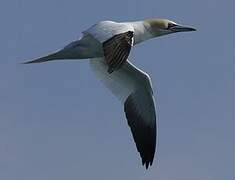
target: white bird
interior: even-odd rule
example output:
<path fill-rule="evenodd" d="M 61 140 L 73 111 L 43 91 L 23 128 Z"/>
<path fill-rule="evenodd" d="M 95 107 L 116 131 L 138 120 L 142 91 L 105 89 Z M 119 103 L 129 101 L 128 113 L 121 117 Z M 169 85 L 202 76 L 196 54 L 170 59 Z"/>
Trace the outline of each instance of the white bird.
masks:
<path fill-rule="evenodd" d="M 137 44 L 152 38 L 178 32 L 195 31 L 194 28 L 183 26 L 166 19 L 148 19 L 143 21 L 127 22 L 102 21 L 92 26 L 83 32 L 83 36 L 78 40 L 73 42 L 56 52 L 43 57 L 38 58 L 31 61 L 25 62 L 25 64 L 38 63 L 55 60 L 70 59 L 90 59 L 90 65 L 96 76 L 103 82 L 105 86 L 109 88 L 113 94 L 117 96 L 124 106 L 125 114 L 138 150 L 142 159 L 142 164 L 145 165 L 146 169 L 152 164 L 154 157 L 156 146 L 156 121 L 155 104 L 150 76 L 133 65 L 128 59 L 129 54 L 132 47 Z"/>

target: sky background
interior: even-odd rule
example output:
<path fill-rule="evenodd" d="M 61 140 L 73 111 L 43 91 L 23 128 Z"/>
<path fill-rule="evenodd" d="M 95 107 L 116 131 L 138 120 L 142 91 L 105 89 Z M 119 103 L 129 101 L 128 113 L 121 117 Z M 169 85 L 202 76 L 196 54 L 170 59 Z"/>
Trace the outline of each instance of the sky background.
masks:
<path fill-rule="evenodd" d="M 38 1 L 28 0 L 0 0 L 0 47 L 1 51 L 0 68 L 0 180 L 75 180 L 79 179 L 126 180 L 174 180 L 211 180 L 234 179 L 235 145 L 234 137 L 235 115 L 235 67 L 234 38 L 235 27 L 234 18 L 234 10 L 235 2 L 231 0 L 180 0 L 176 1 L 168 0 L 119 0 L 115 1 L 107 0 L 100 1 L 88 0 L 42 0 Z M 164 17 L 180 23 L 197 27 L 197 32 L 175 34 L 148 41 L 133 48 L 130 57 L 132 62 L 151 76 L 157 101 L 158 123 L 158 145 L 153 166 L 146 170 L 142 165 L 124 115 L 123 108 L 116 98 L 96 79 L 90 69 L 88 60 L 80 61 L 61 61 L 42 64 L 24 65 L 19 63 L 45 54 L 58 49 L 81 36 L 81 32 L 96 22 L 103 20 L 126 21 L 140 20 L 152 17 Z"/>

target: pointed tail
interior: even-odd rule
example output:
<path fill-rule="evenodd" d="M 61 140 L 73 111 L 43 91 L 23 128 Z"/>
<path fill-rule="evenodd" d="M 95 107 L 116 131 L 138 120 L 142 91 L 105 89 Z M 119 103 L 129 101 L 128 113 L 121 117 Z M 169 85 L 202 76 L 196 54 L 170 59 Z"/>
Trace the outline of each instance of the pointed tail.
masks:
<path fill-rule="evenodd" d="M 69 44 L 62 49 L 59 50 L 55 52 L 45 56 L 41 57 L 28 61 L 21 63 L 24 64 L 41 63 L 54 60 L 72 59 L 84 59 L 92 57 L 92 54 L 87 53 L 87 49 L 86 51 L 83 50 L 88 48 L 82 44 L 80 39 Z"/>
<path fill-rule="evenodd" d="M 64 59 L 63 54 L 62 56 L 62 51 L 57 51 L 57 52 L 50 54 L 49 55 L 38 58 L 28 61 L 21 63 L 24 64 L 28 64 L 37 63 L 41 63 L 54 60 L 60 59 Z"/>

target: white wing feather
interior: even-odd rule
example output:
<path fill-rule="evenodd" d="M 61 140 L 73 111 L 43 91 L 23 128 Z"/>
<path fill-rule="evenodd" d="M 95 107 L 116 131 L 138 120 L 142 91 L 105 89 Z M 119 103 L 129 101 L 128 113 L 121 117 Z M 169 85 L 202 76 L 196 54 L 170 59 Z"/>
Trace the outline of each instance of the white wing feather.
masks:
<path fill-rule="evenodd" d="M 115 35 L 123 33 L 129 31 L 133 31 L 134 33 L 134 27 L 127 23 L 119 23 L 111 21 L 102 21 L 98 23 L 90 27 L 90 28 L 83 32 L 84 34 L 88 34 L 87 33 L 91 35 L 100 42 L 102 43 L 107 40 L 114 36 Z"/>
<path fill-rule="evenodd" d="M 152 94 L 151 81 L 149 75 L 144 72 L 136 67 L 128 61 L 124 64 L 122 68 L 110 74 L 107 71 L 108 67 L 105 62 L 103 58 L 94 58 L 90 60 L 90 65 L 93 71 L 99 80 L 104 83 L 104 84 L 114 95 L 118 97 L 119 100 L 123 103 L 124 103 L 128 96 L 133 92 L 139 88 L 141 89 L 146 83 L 149 90 Z"/>

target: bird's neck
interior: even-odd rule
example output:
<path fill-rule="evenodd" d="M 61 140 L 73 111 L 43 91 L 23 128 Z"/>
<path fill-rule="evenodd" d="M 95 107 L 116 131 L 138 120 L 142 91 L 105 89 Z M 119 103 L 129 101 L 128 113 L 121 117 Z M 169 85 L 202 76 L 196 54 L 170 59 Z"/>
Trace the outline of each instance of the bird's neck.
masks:
<path fill-rule="evenodd" d="M 129 24 L 131 24 L 133 26 L 134 30 L 134 45 L 142 42 L 155 37 L 151 32 L 149 29 L 150 29 L 149 25 L 145 23 L 143 22 L 145 21 L 138 21 L 134 22 L 129 22 Z"/>
<path fill-rule="evenodd" d="M 134 28 L 134 45 L 153 38 L 165 35 L 172 33 L 173 32 L 164 31 L 159 28 L 155 29 L 153 29 L 149 23 L 145 21 L 135 21 L 137 22 L 132 22 L 128 23 Z"/>

